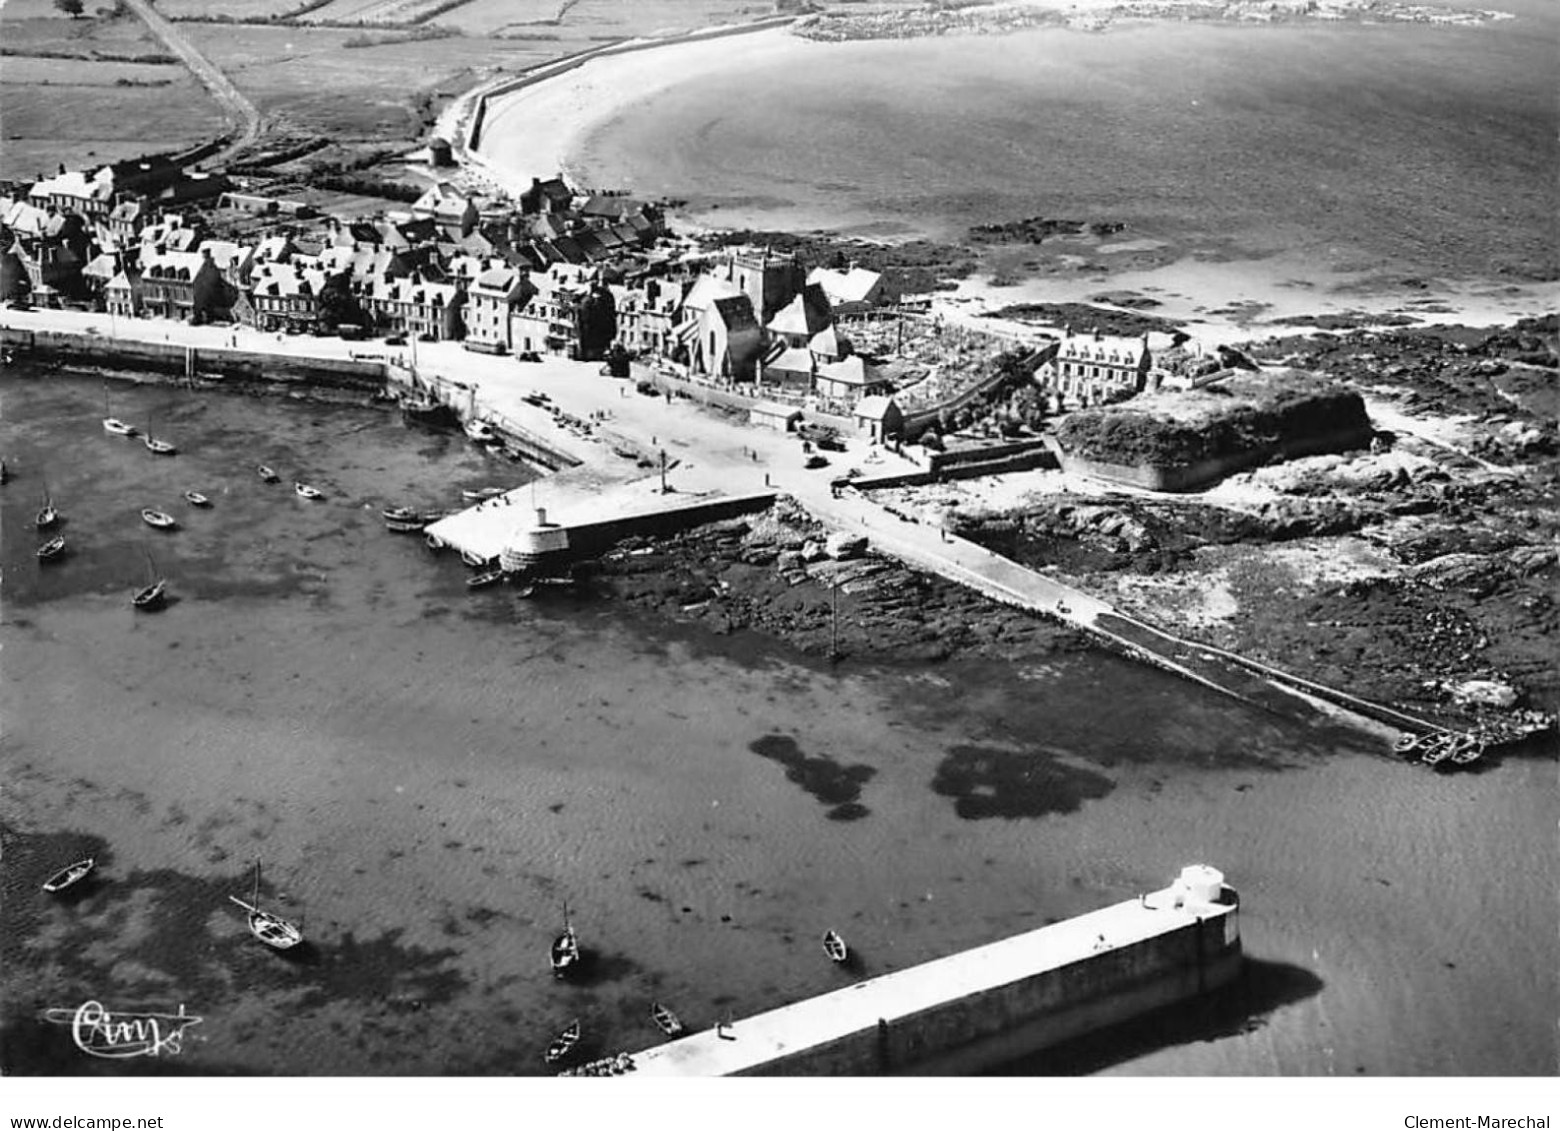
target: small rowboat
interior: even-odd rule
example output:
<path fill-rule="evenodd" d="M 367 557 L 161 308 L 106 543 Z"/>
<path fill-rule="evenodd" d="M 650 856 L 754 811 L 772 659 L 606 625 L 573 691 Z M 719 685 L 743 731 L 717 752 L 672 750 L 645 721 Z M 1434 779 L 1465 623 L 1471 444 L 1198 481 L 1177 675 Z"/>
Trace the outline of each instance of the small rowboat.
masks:
<path fill-rule="evenodd" d="M 550 961 L 555 976 L 563 978 L 580 962 L 580 951 L 578 939 L 568 915 L 567 906 L 565 905 L 565 927 L 563 932 L 555 938 L 550 950 Z"/>
<path fill-rule="evenodd" d="M 824 934 L 822 942 L 823 948 L 827 956 L 837 964 L 843 964 L 848 961 L 849 955 L 848 949 L 844 941 L 838 933 L 831 929 Z"/>
<path fill-rule="evenodd" d="M 62 892 L 86 878 L 95 869 L 95 858 L 89 857 L 71 864 L 57 872 L 42 884 L 42 890 L 52 894 Z"/>
<path fill-rule="evenodd" d="M 1423 749 L 1421 760 L 1423 764 L 1433 766 L 1437 765 L 1449 757 L 1453 750 L 1455 739 L 1451 734 L 1439 734 L 1428 740 Z"/>
<path fill-rule="evenodd" d="M 149 434 L 144 439 L 145 446 L 153 455 L 173 455 L 177 453 L 177 448 L 172 443 L 155 438 Z"/>
<path fill-rule="evenodd" d="M 414 521 L 421 522 L 421 517 L 418 511 L 409 507 L 398 506 L 382 509 L 381 513 L 383 518 L 388 521 L 410 522 Z"/>
<path fill-rule="evenodd" d="M 1483 737 L 1470 734 L 1458 743 L 1449 756 L 1451 762 L 1458 765 L 1466 765 L 1478 760 L 1485 753 L 1486 743 Z"/>
<path fill-rule="evenodd" d="M 1394 752 L 1405 758 L 1414 758 L 1419 752 L 1422 740 L 1420 736 L 1409 733 L 1403 733 L 1394 744 Z"/>
<path fill-rule="evenodd" d="M 257 468 L 257 473 L 262 480 L 267 483 L 275 483 L 280 481 L 280 475 L 267 465 L 259 465 Z"/>
<path fill-rule="evenodd" d="M 658 1028 L 669 1037 L 674 1037 L 684 1032 L 684 1026 L 675 1013 L 668 1007 L 657 1001 L 652 1003 L 650 1011 L 652 1019 Z"/>
<path fill-rule="evenodd" d="M 115 418 L 110 417 L 103 420 L 102 424 L 105 431 L 110 434 L 127 437 L 133 437 L 139 432 L 135 427 Z"/>
<path fill-rule="evenodd" d="M 211 500 L 203 494 L 195 491 L 185 491 L 183 494 L 185 499 L 193 506 L 200 508 L 207 508 L 211 506 Z"/>
<path fill-rule="evenodd" d="M 164 603 L 166 596 L 166 580 L 161 579 L 136 592 L 132 598 L 133 605 L 138 609 L 150 610 L 160 608 Z"/>
<path fill-rule="evenodd" d="M 299 497 L 307 500 L 316 501 L 323 499 L 324 495 L 321 491 L 307 484 L 299 482 L 295 482 L 295 492 Z"/>
<path fill-rule="evenodd" d="M 493 585 L 505 580 L 506 575 L 503 569 L 492 569 L 471 575 L 466 581 L 468 589 L 477 589 Z"/>
<path fill-rule="evenodd" d="M 487 486 L 489 487 L 463 489 L 461 493 L 464 500 L 470 502 L 485 501 L 502 495 L 505 489 L 497 486 Z"/>
<path fill-rule="evenodd" d="M 487 566 L 489 560 L 469 550 L 463 550 L 461 556 L 463 563 L 469 567 L 475 569 L 480 569 Z"/>
<path fill-rule="evenodd" d="M 141 516 L 146 523 L 155 528 L 167 530 L 175 529 L 178 525 L 176 520 L 171 515 L 151 508 L 144 508 L 141 512 Z"/>
<path fill-rule="evenodd" d="M 579 1020 L 575 1018 L 549 1045 L 545 1054 L 545 1062 L 550 1063 L 555 1063 L 562 1060 L 570 1054 L 579 1042 L 581 1035 L 581 1028 Z"/>
<path fill-rule="evenodd" d="M 40 562 L 48 562 L 55 561 L 62 557 L 66 550 L 66 542 L 62 535 L 53 538 L 38 547 L 36 551 L 36 555 Z"/>
<path fill-rule="evenodd" d="M 400 533 L 414 533 L 423 531 L 424 523 L 419 519 L 406 520 L 386 519 L 386 526 L 389 531 Z"/>

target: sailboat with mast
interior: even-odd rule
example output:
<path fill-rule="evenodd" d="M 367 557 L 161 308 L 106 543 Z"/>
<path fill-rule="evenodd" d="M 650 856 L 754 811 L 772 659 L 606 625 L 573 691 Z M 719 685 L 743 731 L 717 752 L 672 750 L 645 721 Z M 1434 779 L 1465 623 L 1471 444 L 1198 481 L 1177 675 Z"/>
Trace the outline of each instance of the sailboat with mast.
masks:
<path fill-rule="evenodd" d="M 562 978 L 567 977 L 580 962 L 580 950 L 577 936 L 569 916 L 568 905 L 564 903 L 564 930 L 552 943 L 550 954 L 551 965 L 555 976 Z"/>
<path fill-rule="evenodd" d="M 137 428 L 111 415 L 109 400 L 109 390 L 106 382 L 104 386 L 105 414 L 102 424 L 105 432 L 116 436 L 132 437 L 137 434 Z"/>
<path fill-rule="evenodd" d="M 177 453 L 177 449 L 175 445 L 168 441 L 156 438 L 153 434 L 152 428 L 149 424 L 143 441 L 147 449 L 154 455 L 173 455 Z"/>
<path fill-rule="evenodd" d="M 251 902 L 244 901 L 235 896 L 229 895 L 230 900 L 248 912 L 248 925 L 252 934 L 263 943 L 277 950 L 289 950 L 303 942 L 302 932 L 297 926 L 259 907 L 260 862 L 256 860 L 255 867 L 254 893 Z"/>
<path fill-rule="evenodd" d="M 42 505 L 35 517 L 35 525 L 38 530 L 47 529 L 57 525 L 60 519 L 60 513 L 53 503 L 51 495 L 45 484 L 45 488 Z"/>
<path fill-rule="evenodd" d="M 166 600 L 167 581 L 158 576 L 150 551 L 145 551 L 149 569 L 149 583 L 134 593 L 132 597 L 133 606 L 140 610 L 153 610 L 161 608 Z"/>

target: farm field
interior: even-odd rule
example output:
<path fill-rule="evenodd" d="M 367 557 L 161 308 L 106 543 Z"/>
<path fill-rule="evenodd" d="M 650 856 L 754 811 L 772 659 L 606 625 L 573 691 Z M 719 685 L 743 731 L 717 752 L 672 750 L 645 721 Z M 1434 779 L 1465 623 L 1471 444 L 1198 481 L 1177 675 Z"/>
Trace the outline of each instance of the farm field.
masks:
<path fill-rule="evenodd" d="M 171 85 L 152 87 L 121 87 L 83 83 L 83 72 L 97 70 L 64 60 L 42 60 L 57 65 L 56 77 L 49 85 L 13 83 L 8 79 L 13 59 L 7 61 L 7 81 L 0 85 L 0 134 L 0 179 L 32 179 L 56 172 L 60 164 L 75 168 L 91 168 L 111 161 L 192 145 L 223 132 L 224 119 L 203 88 L 184 70 L 170 67 L 145 68 L 173 78 Z"/>
<path fill-rule="evenodd" d="M 213 17 L 236 20 L 264 20 L 297 10 L 301 5 L 301 0 L 155 0 L 155 6 L 160 13 L 171 20 L 187 20 Z"/>
<path fill-rule="evenodd" d="M 112 18 L 71 20 L 40 0 L 9 0 L 0 10 L 0 35 L 8 57 L 31 55 L 68 55 L 86 59 L 102 56 L 131 58 L 147 55 L 165 55 L 166 51 L 140 20 L 130 16 Z"/>

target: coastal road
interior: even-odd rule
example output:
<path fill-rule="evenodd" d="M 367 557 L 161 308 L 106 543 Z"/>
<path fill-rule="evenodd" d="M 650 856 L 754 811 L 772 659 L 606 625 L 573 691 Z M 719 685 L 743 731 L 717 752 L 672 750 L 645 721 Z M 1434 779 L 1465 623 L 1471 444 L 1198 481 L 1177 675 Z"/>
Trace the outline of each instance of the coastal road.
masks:
<path fill-rule="evenodd" d="M 209 90 L 238 134 L 234 142 L 213 157 L 221 157 L 238 151 L 250 145 L 258 138 L 262 123 L 258 108 L 234 86 L 227 76 L 201 54 L 177 27 L 157 12 L 147 0 L 124 0 L 125 4 L 146 24 L 151 31 Z"/>

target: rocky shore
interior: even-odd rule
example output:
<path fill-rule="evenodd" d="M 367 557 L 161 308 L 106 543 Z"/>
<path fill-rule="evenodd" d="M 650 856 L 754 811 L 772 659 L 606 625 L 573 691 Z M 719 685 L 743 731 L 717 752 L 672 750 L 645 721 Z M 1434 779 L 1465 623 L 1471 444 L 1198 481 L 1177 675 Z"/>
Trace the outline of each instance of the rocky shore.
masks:
<path fill-rule="evenodd" d="M 599 594 L 721 636 L 750 630 L 785 641 L 807 656 L 892 664 L 921 664 L 959 657 L 1016 659 L 1087 647 L 1085 638 L 1069 628 L 998 604 L 940 577 L 919 572 L 851 545 L 831 547 L 825 529 L 794 502 L 783 499 L 762 516 L 710 524 L 667 539 L 625 541 L 598 563 L 592 580 Z"/>

